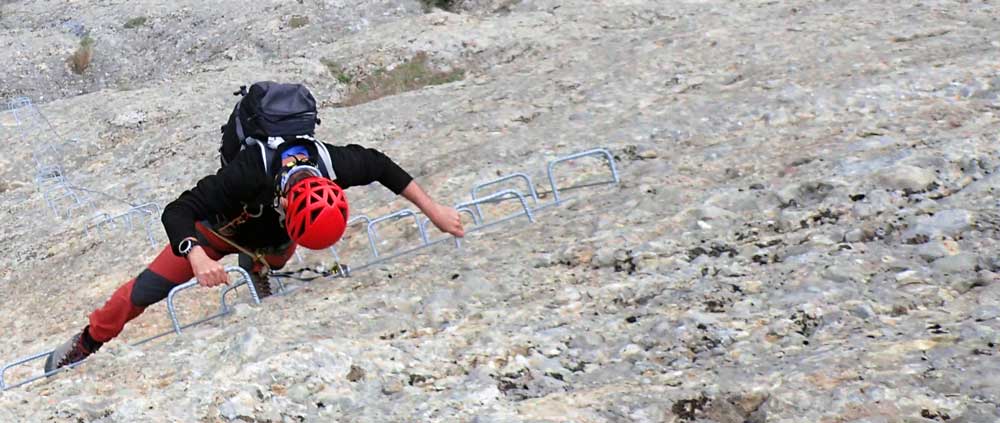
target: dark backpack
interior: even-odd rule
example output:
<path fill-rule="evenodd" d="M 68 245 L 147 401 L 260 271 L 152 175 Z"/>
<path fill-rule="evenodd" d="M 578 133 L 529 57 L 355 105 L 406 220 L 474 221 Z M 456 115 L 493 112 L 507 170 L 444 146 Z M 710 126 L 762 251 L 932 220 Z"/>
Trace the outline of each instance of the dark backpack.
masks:
<path fill-rule="evenodd" d="M 309 90 L 300 84 L 285 84 L 267 81 L 253 83 L 248 90 L 244 85 L 233 95 L 242 96 L 231 114 L 227 123 L 221 127 L 222 141 L 219 149 L 221 166 L 224 166 L 234 159 L 239 152 L 248 147 L 256 145 L 261 149 L 265 172 L 271 176 L 271 168 L 276 148 L 285 141 L 283 137 L 298 137 L 314 142 L 319 154 L 320 169 L 326 171 L 329 178 L 335 179 L 328 151 L 323 144 L 311 137 L 320 121 L 317 116 L 316 102 Z"/>

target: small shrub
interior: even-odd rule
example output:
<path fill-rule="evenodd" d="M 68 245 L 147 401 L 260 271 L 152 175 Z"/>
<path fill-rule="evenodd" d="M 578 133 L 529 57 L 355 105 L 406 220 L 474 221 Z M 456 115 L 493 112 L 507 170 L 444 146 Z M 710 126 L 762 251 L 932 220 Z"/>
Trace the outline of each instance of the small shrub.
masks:
<path fill-rule="evenodd" d="M 447 11 L 452 11 L 462 0 L 420 0 L 423 5 L 425 10 L 428 11 L 432 10 L 435 8 L 441 9 Z"/>
<path fill-rule="evenodd" d="M 321 63 L 325 66 L 333 77 L 339 82 L 343 84 L 349 84 L 352 80 L 351 76 L 347 73 L 339 63 L 330 59 L 321 59 Z"/>
<path fill-rule="evenodd" d="M 132 29 L 144 26 L 147 21 L 147 17 L 143 16 L 138 16 L 140 17 L 135 17 L 128 20 L 126 22 L 123 27 L 127 29 Z"/>
<path fill-rule="evenodd" d="M 306 26 L 309 22 L 309 18 L 307 16 L 299 15 L 294 15 L 289 18 L 288 24 L 291 28 L 296 29 Z"/>
<path fill-rule="evenodd" d="M 70 66 L 72 71 L 77 74 L 83 74 L 86 69 L 90 66 L 93 55 L 93 47 L 95 43 L 94 39 L 88 35 L 85 35 L 80 41 L 80 43 L 77 49 L 69 58 Z"/>
<path fill-rule="evenodd" d="M 348 94 L 342 103 L 343 106 L 352 106 L 364 103 L 388 96 L 419 89 L 426 86 L 445 84 L 463 79 L 465 75 L 465 71 L 461 69 L 455 69 L 447 72 L 435 71 L 429 65 L 429 59 L 426 53 L 420 51 L 412 58 L 391 69 L 379 69 L 370 76 L 358 82 Z"/>

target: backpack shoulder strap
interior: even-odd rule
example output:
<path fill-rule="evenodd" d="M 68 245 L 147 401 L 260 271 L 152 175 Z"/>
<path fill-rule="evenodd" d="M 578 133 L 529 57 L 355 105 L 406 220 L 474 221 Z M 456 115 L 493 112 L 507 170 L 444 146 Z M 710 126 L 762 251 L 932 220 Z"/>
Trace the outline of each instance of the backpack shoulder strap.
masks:
<path fill-rule="evenodd" d="M 271 176 L 270 165 L 274 158 L 276 153 L 276 150 L 270 148 L 264 143 L 257 140 L 253 138 L 248 137 L 245 141 L 247 145 L 254 144 L 258 146 L 261 151 L 261 153 L 264 169 L 266 175 Z"/>
<path fill-rule="evenodd" d="M 325 144 L 317 140 L 313 139 L 312 140 L 315 144 L 322 163 L 323 168 L 327 173 L 327 177 L 332 180 L 336 180 L 337 177 L 333 168 L 329 152 Z"/>
<path fill-rule="evenodd" d="M 244 139 L 247 145 L 255 144 L 260 148 L 265 172 L 269 176 L 271 176 L 270 165 L 276 156 L 277 152 L 277 147 L 281 144 L 280 137 L 276 137 L 272 140 L 266 142 L 262 142 L 251 137 Z M 307 138 L 315 144 L 317 151 L 320 157 L 321 167 L 321 171 L 325 171 L 328 178 L 332 180 L 337 179 L 328 150 L 326 145 L 312 137 L 304 136 L 298 138 Z"/>
<path fill-rule="evenodd" d="M 240 113 L 240 104 L 238 101 L 233 112 L 236 117 L 235 122 L 235 129 L 237 137 L 241 142 L 245 142 L 246 137 L 243 128 L 239 113 Z"/>

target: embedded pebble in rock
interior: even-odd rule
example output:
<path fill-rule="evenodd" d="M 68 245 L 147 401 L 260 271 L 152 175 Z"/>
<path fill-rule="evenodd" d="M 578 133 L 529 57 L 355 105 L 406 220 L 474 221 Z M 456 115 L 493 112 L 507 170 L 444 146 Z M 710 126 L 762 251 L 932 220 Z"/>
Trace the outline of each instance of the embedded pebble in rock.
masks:
<path fill-rule="evenodd" d="M 1000 422 L 1000 263 L 998 111 L 1000 58 L 996 54 L 1000 11 L 993 2 L 832 2 L 500 0 L 445 2 L 351 0 L 331 2 L 103 2 L 101 6 L 41 0 L 3 3 L 0 38 L 8 59 L 0 89 L 3 102 L 28 94 L 53 128 L 26 136 L 11 111 L 0 110 L 0 238 L 7 254 L 0 255 L 0 362 L 50 349 L 87 325 L 89 313 L 162 250 L 148 246 L 143 222 L 96 228 L 93 220 L 151 201 L 161 207 L 218 167 L 218 129 L 232 111 L 237 87 L 258 80 L 303 82 L 319 103 L 318 138 L 334 144 L 358 144 L 384 151 L 444 205 L 467 201 L 474 185 L 520 171 L 533 179 L 540 205 L 553 204 L 547 164 L 557 157 L 602 146 L 612 154 L 622 183 L 614 186 L 603 157 L 586 157 L 554 166 L 561 203 L 466 236 L 460 247 L 442 243 L 335 279 L 288 283 L 290 292 L 252 304 L 242 286 L 225 297 L 231 314 L 140 345 L 129 344 L 172 329 L 164 303 L 150 307 L 86 363 L 69 372 L 0 393 L 0 421 L 521 422 Z M 35 162 L 55 152 L 61 166 L 41 173 L 87 189 L 88 212 L 54 218 L 35 179 Z M 347 189 L 353 216 L 379 217 L 413 205 L 377 184 Z M 219 311 L 220 289 L 196 287 L 178 294 L 175 305 L 182 325 Z M 422 243 L 410 220 L 380 225 L 376 245 L 383 256 Z M 340 259 L 356 268 L 372 259 L 363 226 L 355 225 L 336 247 Z M 301 250 L 283 270 L 333 265 L 330 252 Z M 77 75 L 67 63 L 86 35 L 96 42 L 89 68 Z M 3 383 L 13 384 L 40 372 L 41 361 L 6 370 Z M 482 205 L 483 216 L 494 220 L 519 210 L 515 200 Z M 528 190 L 519 178 L 480 190 L 507 189 Z M 152 234 L 161 245 L 166 238 L 154 218 Z M 383 92 L 398 82 L 411 91 Z"/>
<path fill-rule="evenodd" d="M 146 114 L 140 111 L 128 111 L 115 116 L 110 123 L 115 126 L 125 128 L 139 128 L 146 120 Z"/>

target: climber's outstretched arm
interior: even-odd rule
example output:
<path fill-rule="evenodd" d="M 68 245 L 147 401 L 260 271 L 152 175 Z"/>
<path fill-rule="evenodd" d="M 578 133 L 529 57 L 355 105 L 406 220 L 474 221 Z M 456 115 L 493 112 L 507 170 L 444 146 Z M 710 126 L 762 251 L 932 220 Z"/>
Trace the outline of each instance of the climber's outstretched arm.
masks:
<path fill-rule="evenodd" d="M 458 237 L 464 236 L 464 230 L 459 213 L 454 208 L 437 203 L 414 181 L 410 181 L 400 194 L 420 209 L 430 220 L 440 230 Z"/>

